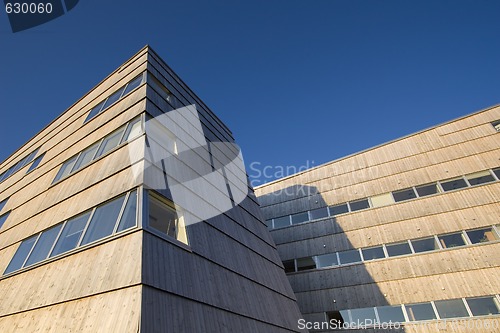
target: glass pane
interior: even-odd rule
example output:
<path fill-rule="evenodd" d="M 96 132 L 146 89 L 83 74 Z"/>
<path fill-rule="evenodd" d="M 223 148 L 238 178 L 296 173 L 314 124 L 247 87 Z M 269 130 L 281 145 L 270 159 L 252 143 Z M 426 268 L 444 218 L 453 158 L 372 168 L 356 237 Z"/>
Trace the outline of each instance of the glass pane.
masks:
<path fill-rule="evenodd" d="M 442 236 L 438 236 L 438 238 L 443 248 L 449 248 L 466 245 L 465 244 L 465 243 L 461 233 L 458 233 L 454 234 L 446 235 Z"/>
<path fill-rule="evenodd" d="M 332 254 L 327 254 L 316 256 L 317 263 L 318 268 L 323 267 L 337 266 L 338 264 L 336 253 L 330 253 Z"/>
<path fill-rule="evenodd" d="M 322 207 L 324 208 L 321 208 L 313 210 L 310 211 L 310 215 L 312 220 L 321 218 L 328 217 L 328 211 L 327 207 Z"/>
<path fill-rule="evenodd" d="M 174 208 L 160 200 L 150 195 L 149 200 L 149 226 L 159 231 L 164 234 L 168 235 L 175 238 L 176 234 L 177 215 Z"/>
<path fill-rule="evenodd" d="M 275 218 L 274 221 L 274 228 L 278 228 L 290 225 L 290 216 L 285 216 L 283 217 Z"/>
<path fill-rule="evenodd" d="M 364 308 L 360 309 L 357 309 L 349 310 L 351 314 L 351 323 L 357 324 L 358 322 L 364 325 L 365 321 L 371 321 L 373 324 L 376 320 L 376 318 L 374 308 Z"/>
<path fill-rule="evenodd" d="M 438 188 L 436 183 L 432 183 L 434 184 L 430 184 L 419 186 L 417 186 L 416 189 L 417 192 L 420 197 L 426 196 L 438 193 Z"/>
<path fill-rule="evenodd" d="M 359 262 L 361 261 L 361 258 L 358 250 L 350 250 L 346 251 L 338 252 L 340 261 L 340 264 L 346 264 L 350 263 Z"/>
<path fill-rule="evenodd" d="M 433 308 L 431 304 L 432 303 L 420 303 L 418 304 L 411 304 L 405 305 L 406 311 L 408 315 L 409 321 L 413 321 L 430 320 L 436 319 L 436 316 Z"/>
<path fill-rule="evenodd" d="M 463 299 L 454 299 L 450 300 L 443 300 L 434 302 L 437 309 L 439 315 L 441 319 L 449 318 L 464 317 L 469 317 L 468 313 L 462 300 Z"/>
<path fill-rule="evenodd" d="M 487 242 L 493 241 L 498 239 L 492 228 L 490 227 L 491 228 L 487 228 L 476 230 L 468 231 L 466 232 L 472 244 L 482 243 Z"/>
<path fill-rule="evenodd" d="M 468 186 L 463 178 L 457 178 L 459 179 L 446 180 L 448 181 L 441 182 L 442 187 L 444 191 L 448 191 L 466 187 Z"/>
<path fill-rule="evenodd" d="M 428 251 L 436 250 L 440 249 L 434 237 L 429 238 L 416 240 L 411 240 L 415 253 L 425 252 Z"/>
<path fill-rule="evenodd" d="M 393 244 L 386 245 L 387 252 L 389 256 L 390 257 L 403 255 L 410 254 L 412 253 L 409 245 L 406 241 L 405 243 Z"/>
<path fill-rule="evenodd" d="M 74 157 L 64 163 L 56 176 L 53 182 L 53 183 L 67 176 L 70 172 L 77 158 L 77 156 Z"/>
<path fill-rule="evenodd" d="M 406 189 L 398 191 L 392 192 L 394 199 L 397 202 L 408 200 L 416 198 L 416 195 L 413 189 L 411 188 L 407 189 Z"/>
<path fill-rule="evenodd" d="M 97 154 L 96 157 L 97 158 L 103 155 L 114 148 L 119 144 L 124 128 L 120 128 L 119 130 L 104 138 L 100 146 Z"/>
<path fill-rule="evenodd" d="M 76 248 L 80 239 L 80 237 L 86 225 L 90 215 L 90 211 L 86 213 L 76 217 L 67 221 L 61 234 L 50 256 L 52 257 Z"/>
<path fill-rule="evenodd" d="M 285 270 L 285 273 L 288 273 L 295 272 L 295 264 L 294 260 L 285 260 L 287 261 L 283 261 L 283 265 Z"/>
<path fill-rule="evenodd" d="M 299 271 L 311 269 L 315 269 L 316 268 L 316 264 L 312 257 L 303 257 L 305 258 L 301 258 L 297 259 L 297 270 Z"/>
<path fill-rule="evenodd" d="M 9 212 L 1 216 L 0 217 L 0 228 L 1 228 L 7 219 L 10 213 L 11 212 Z"/>
<path fill-rule="evenodd" d="M 336 327 L 341 327 L 341 325 L 349 320 L 347 310 L 342 310 L 344 311 L 334 311 L 326 312 L 326 315 L 329 322 L 332 323 L 332 322 L 338 326 Z"/>
<path fill-rule="evenodd" d="M 347 203 L 343 203 L 345 204 L 341 204 L 329 207 L 330 215 L 333 216 L 345 213 L 349 211 Z"/>
<path fill-rule="evenodd" d="M 8 171 L 4 172 L 4 173 L 0 175 L 0 182 L 4 180 L 6 178 L 7 172 Z"/>
<path fill-rule="evenodd" d="M 500 179 L 500 168 L 497 168 L 492 170 L 498 179 Z"/>
<path fill-rule="evenodd" d="M 82 245 L 104 238 L 112 233 L 124 201 L 124 195 L 99 207 L 97 207 L 82 241 Z"/>
<path fill-rule="evenodd" d="M 474 316 L 495 315 L 500 314 L 500 307 L 495 297 L 491 296 L 486 297 L 468 298 L 466 300 L 473 315 Z"/>
<path fill-rule="evenodd" d="M 305 212 L 301 213 L 295 214 L 291 216 L 292 222 L 292 224 L 295 224 L 308 221 L 309 219 L 309 217 L 308 212 Z"/>
<path fill-rule="evenodd" d="M 124 89 L 123 87 L 116 92 L 110 96 L 109 97 L 106 101 L 104 105 L 103 106 L 102 110 L 106 109 L 108 107 L 120 99 L 120 97 Z"/>
<path fill-rule="evenodd" d="M 85 120 L 85 122 L 84 123 L 88 121 L 94 117 L 98 114 L 99 114 L 102 108 L 102 107 L 106 100 L 103 100 L 103 101 L 94 107 L 89 113 L 89 114 Z"/>
<path fill-rule="evenodd" d="M 142 79 L 143 75 L 141 74 L 128 83 L 123 94 L 123 96 L 127 94 L 131 91 L 136 88 L 142 83 Z"/>
<path fill-rule="evenodd" d="M 117 229 L 117 232 L 136 226 L 136 221 L 137 199 L 137 191 L 134 191 L 130 193 L 125 209 L 120 222 Z"/>
<path fill-rule="evenodd" d="M 136 137 L 142 133 L 141 122 L 141 118 L 138 118 L 129 123 L 127 130 L 121 142 L 125 142 Z"/>
<path fill-rule="evenodd" d="M 385 255 L 382 247 L 373 247 L 375 248 L 362 249 L 363 258 L 365 261 L 382 258 L 385 258 Z"/>
<path fill-rule="evenodd" d="M 382 306 L 377 308 L 380 323 L 386 323 L 393 322 L 391 323 L 401 322 L 405 322 L 405 320 L 401 306 Z"/>
<path fill-rule="evenodd" d="M 39 238 L 25 265 L 28 266 L 43 260 L 47 258 L 50 251 L 57 237 L 62 226 L 62 224 L 59 224 L 43 232 L 42 233 Z"/>
<path fill-rule="evenodd" d="M 478 185 L 494 181 L 495 180 L 493 176 L 491 175 L 489 171 L 482 171 L 484 172 L 480 172 L 468 175 L 466 177 L 470 184 L 470 185 L 475 186 L 473 185 Z"/>
<path fill-rule="evenodd" d="M 23 264 L 38 236 L 38 234 L 37 234 L 23 241 L 20 245 L 11 261 L 3 274 L 7 274 L 21 268 Z"/>
<path fill-rule="evenodd" d="M 0 202 L 0 211 L 3 209 L 6 204 L 8 200 L 9 199 L 6 199 Z"/>
<path fill-rule="evenodd" d="M 31 172 L 33 170 L 38 167 L 38 166 L 43 158 L 44 154 L 42 154 L 42 155 L 36 158 L 31 165 L 27 171 L 27 173 Z"/>
<path fill-rule="evenodd" d="M 73 172 L 88 164 L 93 158 L 97 149 L 99 145 L 99 143 L 97 143 L 82 151 L 73 167 L 72 172 Z"/>
<path fill-rule="evenodd" d="M 355 211 L 365 209 L 370 207 L 369 204 L 368 199 L 358 200 L 360 201 L 349 202 L 349 203 L 351 210 L 351 211 Z"/>

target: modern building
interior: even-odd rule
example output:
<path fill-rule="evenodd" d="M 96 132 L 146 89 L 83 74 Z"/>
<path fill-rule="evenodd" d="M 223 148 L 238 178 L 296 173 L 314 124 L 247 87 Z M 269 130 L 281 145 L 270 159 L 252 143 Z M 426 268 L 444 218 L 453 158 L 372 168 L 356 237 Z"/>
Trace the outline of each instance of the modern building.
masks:
<path fill-rule="evenodd" d="M 364 327 L 363 332 L 387 332 L 391 326 L 381 323 L 402 323 L 391 327 L 398 332 L 500 332 L 500 105 L 461 118 L 257 187 L 255 191 L 306 323 L 320 331 L 329 331 L 336 326 L 345 328 Z"/>
<path fill-rule="evenodd" d="M 293 293 L 247 177 L 231 132 L 213 112 L 199 99 L 150 47 L 145 47 L 106 78 L 4 161 L 0 165 L 0 332 L 298 332 L 297 322 L 301 316 Z"/>

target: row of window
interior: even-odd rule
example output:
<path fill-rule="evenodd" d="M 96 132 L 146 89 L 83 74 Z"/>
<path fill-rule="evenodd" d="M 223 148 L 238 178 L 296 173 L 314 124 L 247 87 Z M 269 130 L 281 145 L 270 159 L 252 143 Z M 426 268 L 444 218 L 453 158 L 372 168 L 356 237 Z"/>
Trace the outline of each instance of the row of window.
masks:
<path fill-rule="evenodd" d="M 60 223 L 23 241 L 18 248 L 15 254 L 3 274 L 7 274 L 20 269 L 88 244 L 114 234 L 136 226 L 137 216 L 137 190 L 134 190 L 91 209 L 62 223 Z"/>
<path fill-rule="evenodd" d="M 380 246 L 342 251 L 309 257 L 305 257 L 292 260 L 283 261 L 286 273 L 294 272 L 312 269 L 350 264 L 373 260 L 432 251 L 440 250 L 468 245 L 495 241 L 500 239 L 500 224 L 492 227 L 487 227 L 479 229 L 473 229 L 452 233 L 431 236 L 425 238 L 406 240 L 408 241 L 385 244 Z"/>
<path fill-rule="evenodd" d="M 104 155 L 119 145 L 128 141 L 136 137 L 142 133 L 142 125 L 141 117 L 136 117 L 127 124 L 121 127 L 71 158 L 64 162 L 52 183 L 56 182 L 74 172 L 82 168 L 88 164 Z"/>
<path fill-rule="evenodd" d="M 144 72 L 133 79 L 115 92 L 107 97 L 93 108 L 90 111 L 87 117 L 84 122 L 85 123 L 92 119 L 97 115 L 102 112 L 138 87 L 145 82 L 146 76 Z"/>
<path fill-rule="evenodd" d="M 32 162 L 33 162 L 29 168 L 26 173 L 28 173 L 35 169 L 38 166 L 44 155 L 45 154 L 42 154 L 35 159 L 35 157 L 37 154 L 39 150 L 39 148 L 32 152 L 22 159 L 17 163 L 6 171 L 0 175 L 0 182 L 2 182 L 18 171 L 22 169 L 25 166 Z"/>
<path fill-rule="evenodd" d="M 354 201 L 352 201 L 336 205 L 298 213 L 281 217 L 265 220 L 268 228 L 273 229 L 285 227 L 296 224 L 323 218 L 330 217 L 345 213 L 366 209 L 372 207 L 379 207 L 399 202 L 435 194 L 488 183 L 500 180 L 500 168 L 482 171 L 460 177 L 445 180 L 404 189 Z"/>
<path fill-rule="evenodd" d="M 381 306 L 346 310 L 326 312 L 326 318 L 328 321 L 333 320 L 343 323 L 348 323 L 352 325 L 369 322 L 374 323 L 398 323 L 457 318 L 478 317 L 496 315 L 500 314 L 500 300 L 499 295 L 475 297 L 442 300 L 410 304 L 405 304 L 390 306 Z"/>

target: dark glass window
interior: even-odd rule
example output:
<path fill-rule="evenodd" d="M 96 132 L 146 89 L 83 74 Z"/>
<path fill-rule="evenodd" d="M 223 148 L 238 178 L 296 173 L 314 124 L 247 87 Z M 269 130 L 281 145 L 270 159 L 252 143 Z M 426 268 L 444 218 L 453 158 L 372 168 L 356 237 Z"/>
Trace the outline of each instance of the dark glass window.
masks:
<path fill-rule="evenodd" d="M 408 189 L 400 190 L 401 191 L 396 191 L 392 192 L 394 199 L 397 202 L 408 200 L 416 198 L 416 195 L 412 187 Z"/>
<path fill-rule="evenodd" d="M 451 318 L 464 317 L 469 317 L 469 315 L 462 300 L 463 299 L 452 299 L 450 300 L 445 300 L 435 301 L 434 303 L 441 319 Z"/>
<path fill-rule="evenodd" d="M 389 256 L 390 257 L 403 255 L 410 254 L 412 253 L 409 245 L 407 242 L 403 242 L 405 243 L 391 244 L 386 245 L 387 252 Z"/>
<path fill-rule="evenodd" d="M 416 190 L 419 196 L 421 197 L 430 195 L 438 193 L 439 191 L 436 183 L 431 183 L 433 184 L 429 184 L 418 186 L 417 185 Z"/>
<path fill-rule="evenodd" d="M 444 191 L 449 191 L 453 190 L 467 187 L 467 185 L 464 179 L 463 178 L 459 178 L 455 179 L 447 180 L 440 183 Z"/>
<path fill-rule="evenodd" d="M 63 178 L 67 176 L 71 171 L 73 167 L 75 162 L 76 162 L 77 156 L 76 156 L 72 158 L 65 162 L 64 162 L 55 178 L 53 182 L 54 183 Z"/>
<path fill-rule="evenodd" d="M 117 231 L 118 232 L 128 229 L 135 226 L 136 224 L 137 199 L 137 191 L 134 191 L 130 193 L 125 209 L 118 226 Z"/>
<path fill-rule="evenodd" d="M 497 168 L 492 170 L 498 179 L 500 179 L 500 168 Z"/>
<path fill-rule="evenodd" d="M 88 164 L 94 157 L 99 145 L 98 142 L 90 147 L 81 152 L 71 171 L 72 172 L 73 172 Z"/>
<path fill-rule="evenodd" d="M 469 184 L 473 186 L 495 181 L 494 177 L 491 175 L 489 171 L 483 171 L 481 172 L 480 172 L 468 175 L 466 177 L 469 183 Z"/>
<path fill-rule="evenodd" d="M 73 249 L 77 247 L 79 241 L 82 233 L 85 227 L 90 216 L 90 212 L 88 212 L 73 218 L 67 221 L 62 232 L 50 256 L 55 256 Z"/>
<path fill-rule="evenodd" d="M 405 322 L 405 319 L 401 306 L 379 306 L 381 307 L 377 307 L 377 310 L 379 318 L 380 323 L 388 323 L 390 322 L 394 323 L 398 323 Z"/>
<path fill-rule="evenodd" d="M 494 296 L 486 296 L 488 297 L 483 297 L 467 298 L 466 300 L 473 315 L 473 316 L 496 315 L 500 314 L 500 306 L 498 302 Z"/>
<path fill-rule="evenodd" d="M 373 323 L 376 321 L 376 317 L 374 307 L 369 307 L 371 308 L 365 308 L 349 310 L 351 315 L 351 321 L 349 321 L 355 325 L 359 323 L 363 324 L 370 321 Z"/>
<path fill-rule="evenodd" d="M 416 304 L 411 304 L 405 305 L 406 311 L 408 315 L 409 321 L 416 321 L 431 320 L 436 319 L 436 316 L 433 308 L 431 304 L 432 303 L 418 303 Z"/>
<path fill-rule="evenodd" d="M 37 168 L 44 156 L 44 154 L 41 155 L 35 159 L 27 171 L 27 173 L 28 173 L 35 169 L 36 168 Z"/>
<path fill-rule="evenodd" d="M 130 82 L 127 85 L 123 94 L 123 96 L 124 96 L 136 88 L 142 83 L 142 79 L 143 75 L 141 74 L 135 78 Z"/>
<path fill-rule="evenodd" d="M 359 262 L 361 261 L 361 258 L 358 250 L 350 250 L 346 251 L 338 252 L 340 261 L 340 264 L 345 264 Z"/>
<path fill-rule="evenodd" d="M 125 196 L 122 196 L 96 208 L 89 225 L 85 233 L 84 237 L 82 241 L 82 245 L 84 245 L 105 237 L 112 234 L 116 222 L 124 201 Z"/>
<path fill-rule="evenodd" d="M 310 211 L 311 218 L 312 220 L 328 217 L 328 211 L 327 207 L 325 207 L 316 209 Z"/>
<path fill-rule="evenodd" d="M 10 213 L 11 212 L 8 212 L 0 216 L 0 228 L 1 228 L 7 219 Z"/>
<path fill-rule="evenodd" d="M 472 244 L 482 243 L 487 242 L 498 240 L 497 236 L 491 227 L 487 228 L 485 228 L 476 230 L 466 231 L 467 234 Z"/>
<path fill-rule="evenodd" d="M 377 247 L 362 249 L 363 259 L 366 261 L 382 258 L 385 258 L 385 255 L 382 247 L 380 246 L 378 247 Z"/>
<path fill-rule="evenodd" d="M 34 264 L 47 258 L 52 247 L 57 237 L 62 226 L 62 224 L 59 224 L 41 233 L 38 240 L 29 257 L 25 264 L 27 266 Z"/>
<path fill-rule="evenodd" d="M 415 240 L 411 240 L 412 245 L 414 249 L 415 253 L 416 253 L 431 251 L 440 249 L 434 237 L 433 237 L 428 238 Z"/>
<path fill-rule="evenodd" d="M 8 198 L 0 202 L 0 211 L 3 209 L 6 204 L 8 200 Z"/>
<path fill-rule="evenodd" d="M 301 258 L 297 259 L 297 271 L 307 270 L 310 269 L 314 269 L 316 268 L 316 264 L 312 257 L 303 257 L 305 258 Z"/>
<path fill-rule="evenodd" d="M 349 211 L 347 203 L 337 205 L 329 207 L 330 215 L 333 216 L 340 214 L 346 213 Z"/>
<path fill-rule="evenodd" d="M 456 233 L 454 234 L 453 234 L 438 236 L 438 238 L 443 248 L 451 248 L 465 245 L 465 243 L 461 233 Z"/>
<path fill-rule="evenodd" d="M 326 314 L 328 322 L 332 322 L 337 324 L 337 327 L 342 327 L 342 324 L 347 321 L 349 320 L 347 310 L 343 310 L 345 311 L 334 311 L 326 312 Z"/>
<path fill-rule="evenodd" d="M 284 267 L 285 273 L 288 273 L 295 272 L 295 264 L 294 260 L 287 260 L 282 262 Z"/>
<path fill-rule="evenodd" d="M 110 96 L 108 98 L 103 106 L 102 110 L 106 109 L 120 99 L 122 93 L 124 89 L 122 88 L 117 91 Z"/>
<path fill-rule="evenodd" d="M 369 199 L 363 199 L 361 200 L 350 202 L 349 203 L 351 210 L 351 211 L 355 211 L 369 208 L 370 206 L 368 200 Z"/>
<path fill-rule="evenodd" d="M 86 122 L 94 117 L 98 114 L 99 114 L 102 108 L 102 107 L 106 101 L 107 100 L 104 100 L 93 108 L 90 112 L 85 121 Z"/>
<path fill-rule="evenodd" d="M 7 274 L 16 270 L 20 269 L 23 265 L 33 246 L 38 236 L 38 234 L 23 241 L 20 245 L 11 261 L 3 274 Z"/>
<path fill-rule="evenodd" d="M 290 225 L 290 216 L 286 216 L 282 217 L 276 218 L 274 220 L 274 228 L 278 228 L 283 227 Z"/>
<path fill-rule="evenodd" d="M 317 263 L 317 265 L 319 268 L 324 267 L 337 266 L 338 264 L 336 253 L 333 253 L 329 254 L 319 255 L 316 257 Z"/>
<path fill-rule="evenodd" d="M 305 212 L 301 213 L 295 214 L 291 216 L 292 220 L 292 224 L 295 224 L 308 221 L 309 219 L 308 212 Z"/>

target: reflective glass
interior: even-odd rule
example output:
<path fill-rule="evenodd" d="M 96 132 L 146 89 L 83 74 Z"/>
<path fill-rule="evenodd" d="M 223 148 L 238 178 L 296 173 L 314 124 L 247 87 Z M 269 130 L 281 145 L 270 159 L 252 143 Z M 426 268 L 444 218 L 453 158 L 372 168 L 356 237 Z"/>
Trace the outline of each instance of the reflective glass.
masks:
<path fill-rule="evenodd" d="M 341 204 L 329 207 L 330 215 L 333 216 L 345 213 L 349 211 L 347 203 L 343 203 L 345 204 Z"/>
<path fill-rule="evenodd" d="M 309 219 L 309 217 L 308 212 L 305 212 L 301 213 L 295 214 L 291 216 L 292 222 L 292 224 L 294 224 L 308 221 Z"/>
<path fill-rule="evenodd" d="M 138 118 L 130 122 L 128 126 L 125 134 L 123 137 L 122 142 L 124 142 L 128 141 L 133 138 L 137 137 L 142 132 L 141 123 L 141 118 Z"/>
<path fill-rule="evenodd" d="M 77 158 L 77 156 L 75 156 L 64 163 L 56 176 L 53 182 L 54 183 L 63 178 L 67 176 L 70 172 Z"/>
<path fill-rule="evenodd" d="M 452 234 L 440 236 L 438 236 L 438 238 L 443 248 L 451 248 L 465 245 L 465 243 L 461 233 L 455 233 L 457 234 Z"/>
<path fill-rule="evenodd" d="M 316 268 L 316 264 L 312 257 L 303 257 L 305 258 L 301 258 L 297 259 L 297 271 L 307 270 L 310 269 L 314 269 Z"/>
<path fill-rule="evenodd" d="M 37 234 L 23 241 L 20 245 L 11 261 L 3 274 L 7 274 L 21 268 L 25 260 L 32 248 L 38 236 L 38 234 Z"/>
<path fill-rule="evenodd" d="M 394 199 L 397 202 L 408 200 L 416 198 L 416 195 L 412 187 L 408 189 L 406 189 L 398 191 L 392 192 Z"/>
<path fill-rule="evenodd" d="M 38 167 L 39 164 L 43 158 L 44 154 L 42 154 L 42 155 L 36 158 L 31 165 L 27 171 L 27 173 L 31 172 L 33 170 Z"/>
<path fill-rule="evenodd" d="M 362 200 L 351 202 L 349 202 L 349 203 L 351 210 L 351 211 L 355 211 L 369 208 L 370 206 L 368 200 L 369 199 L 362 199 Z"/>
<path fill-rule="evenodd" d="M 0 212 L 6 204 L 8 200 L 8 198 L 0 202 Z"/>
<path fill-rule="evenodd" d="M 498 179 L 500 179 L 500 168 L 497 168 L 492 170 Z"/>
<path fill-rule="evenodd" d="M 446 300 L 436 301 L 434 303 L 441 319 L 452 318 L 463 317 L 467 317 L 469 316 L 462 299 L 454 299 L 450 300 Z"/>
<path fill-rule="evenodd" d="M 409 320 L 409 321 L 413 321 L 430 320 L 436 319 L 436 316 L 433 308 L 431 304 L 432 303 L 418 303 L 416 304 L 411 304 L 405 305 L 406 310 Z"/>
<path fill-rule="evenodd" d="M 478 185 L 494 181 L 495 180 L 493 176 L 491 175 L 489 171 L 484 171 L 480 172 L 468 175 L 466 177 L 470 184 L 470 185 L 475 186 L 473 185 Z"/>
<path fill-rule="evenodd" d="M 320 255 L 316 256 L 317 267 L 319 268 L 324 267 L 337 266 L 338 264 L 337 256 L 336 253 L 330 253 L 332 254 L 328 254 Z"/>
<path fill-rule="evenodd" d="M 500 308 L 499 304 L 497 300 L 494 296 L 488 296 L 486 297 L 467 298 L 466 300 L 473 315 L 473 316 L 496 315 L 500 314 Z"/>
<path fill-rule="evenodd" d="M 84 245 L 97 240 L 105 237 L 112 234 L 116 222 L 124 201 L 124 195 L 99 207 L 97 207 L 91 220 L 88 228 L 85 233 L 82 243 Z"/>
<path fill-rule="evenodd" d="M 310 211 L 311 220 L 318 219 L 326 217 L 328 217 L 328 211 L 327 207 L 325 207 L 323 208 L 315 209 Z"/>
<path fill-rule="evenodd" d="M 410 254 L 412 253 L 409 245 L 407 242 L 403 242 L 405 243 L 391 244 L 386 245 L 387 252 L 389 256 L 390 257 L 403 255 Z"/>
<path fill-rule="evenodd" d="M 73 249 L 77 247 L 79 241 L 82 233 L 86 225 L 90 215 L 90 211 L 84 214 L 73 218 L 67 221 L 61 234 L 50 256 L 55 256 Z"/>
<path fill-rule="evenodd" d="M 88 148 L 81 152 L 71 172 L 73 172 L 88 164 L 93 158 L 100 143 L 96 143 Z"/>
<path fill-rule="evenodd" d="M 288 273 L 295 272 L 295 264 L 294 260 L 287 260 L 282 262 L 284 267 L 285 273 Z"/>
<path fill-rule="evenodd" d="M 361 261 L 361 258 L 358 250 L 350 250 L 346 251 L 338 252 L 340 261 L 340 264 L 346 264 L 350 263 L 359 262 Z"/>
<path fill-rule="evenodd" d="M 363 259 L 366 261 L 382 258 L 385 258 L 385 255 L 382 247 L 376 247 L 372 248 L 362 249 Z"/>
<path fill-rule="evenodd" d="M 134 89 L 138 87 L 142 82 L 142 79 L 143 75 L 141 74 L 128 83 L 123 94 L 123 96 L 124 96 Z"/>
<path fill-rule="evenodd" d="M 85 122 L 89 121 L 91 119 L 98 114 L 99 114 L 102 108 L 102 107 L 106 100 L 103 100 L 102 102 L 97 105 L 91 110 L 89 114 L 85 120 Z"/>
<path fill-rule="evenodd" d="M 439 249 L 439 247 L 434 237 L 433 237 L 428 238 L 415 240 L 411 240 L 412 245 L 414 249 L 415 253 L 437 250 Z"/>
<path fill-rule="evenodd" d="M 0 228 L 1 228 L 7 219 L 10 213 L 11 212 L 7 212 L 6 214 L 0 216 Z"/>
<path fill-rule="evenodd" d="M 107 108 L 114 103 L 119 100 L 122 93 L 124 89 L 122 88 L 121 88 L 110 96 L 108 98 L 103 106 L 102 111 Z"/>
<path fill-rule="evenodd" d="M 419 196 L 421 197 L 430 195 L 438 193 L 438 188 L 436 183 L 431 183 L 433 184 L 429 184 L 418 186 L 417 185 L 416 190 Z"/>
<path fill-rule="evenodd" d="M 124 212 L 121 218 L 121 220 L 118 226 L 117 231 L 118 232 L 128 229 L 135 226 L 136 224 L 137 197 L 137 191 L 134 191 L 130 193 Z"/>
<path fill-rule="evenodd" d="M 274 228 L 278 228 L 290 225 L 290 216 L 283 216 L 285 217 L 274 218 Z"/>
<path fill-rule="evenodd" d="M 463 178 L 456 178 L 458 179 L 454 179 L 441 182 L 441 185 L 444 191 L 449 191 L 466 187 L 468 186 Z"/>
<path fill-rule="evenodd" d="M 104 138 L 101 144 L 97 153 L 96 158 L 97 158 L 105 154 L 109 151 L 116 147 L 119 143 L 124 129 L 123 127 L 117 131 Z"/>
<path fill-rule="evenodd" d="M 377 310 L 379 318 L 380 323 L 386 323 L 393 322 L 391 323 L 401 322 L 405 322 L 405 319 L 401 306 L 397 305 L 399 306 L 385 306 L 377 307 Z"/>
<path fill-rule="evenodd" d="M 474 244 L 488 242 L 497 240 L 498 238 L 495 233 L 491 227 L 488 228 L 487 228 L 476 230 L 466 231 L 467 234 L 472 244 Z"/>
<path fill-rule="evenodd" d="M 367 321 L 371 321 L 373 324 L 376 320 L 376 317 L 375 312 L 373 307 L 369 307 L 371 308 L 366 308 L 349 310 L 351 315 L 351 319 L 350 322 L 355 324 L 359 323 L 364 324 L 366 320 Z"/>
<path fill-rule="evenodd" d="M 62 224 L 59 224 L 43 232 L 42 233 L 39 238 L 25 265 L 28 266 L 43 260 L 47 258 L 50 251 L 57 237 L 62 226 Z"/>

